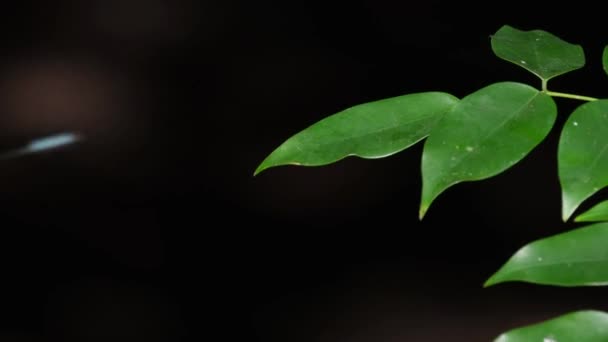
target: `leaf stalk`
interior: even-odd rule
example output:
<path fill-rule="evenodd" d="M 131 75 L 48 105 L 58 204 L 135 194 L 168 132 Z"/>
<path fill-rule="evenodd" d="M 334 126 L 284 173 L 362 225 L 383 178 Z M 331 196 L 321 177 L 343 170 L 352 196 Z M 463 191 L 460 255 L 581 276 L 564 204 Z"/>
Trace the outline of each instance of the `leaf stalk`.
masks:
<path fill-rule="evenodd" d="M 597 98 L 574 94 L 558 92 L 551 91 L 544 89 L 543 88 L 543 92 L 544 92 L 548 95 L 554 97 L 559 97 L 572 99 L 584 101 L 596 101 L 599 99 Z"/>

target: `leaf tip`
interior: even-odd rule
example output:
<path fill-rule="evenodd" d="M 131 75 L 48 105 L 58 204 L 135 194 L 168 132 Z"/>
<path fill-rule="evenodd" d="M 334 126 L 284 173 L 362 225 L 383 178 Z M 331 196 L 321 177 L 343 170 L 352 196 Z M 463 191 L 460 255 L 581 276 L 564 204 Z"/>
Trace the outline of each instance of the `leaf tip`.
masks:
<path fill-rule="evenodd" d="M 499 282 L 497 282 L 494 280 L 494 276 L 492 276 L 484 282 L 482 286 L 483 288 L 487 288 L 491 286 L 495 285 Z"/>
<path fill-rule="evenodd" d="M 504 266 L 499 269 L 486 280 L 483 284 L 483 288 L 487 288 L 507 281 L 514 280 L 507 277 L 505 277 L 505 275 L 503 271 L 504 270 Z"/>
<path fill-rule="evenodd" d="M 264 161 L 256 168 L 253 174 L 253 177 L 255 177 L 264 171 L 272 167 L 274 167 L 279 165 L 281 164 L 276 165 L 269 163 L 268 163 L 265 161 Z"/>
<path fill-rule="evenodd" d="M 428 205 L 426 204 L 421 204 L 419 211 L 419 220 L 422 221 L 425 215 L 428 210 Z"/>
<path fill-rule="evenodd" d="M 578 207 L 582 201 L 580 200 L 576 200 L 571 198 L 572 196 L 565 192 L 563 192 L 562 195 L 562 218 L 563 222 L 567 222 L 574 212 Z"/>
<path fill-rule="evenodd" d="M 574 210 L 569 208 L 564 207 L 564 209 L 562 211 L 562 221 L 566 223 L 571 216 Z"/>
<path fill-rule="evenodd" d="M 253 177 L 255 177 L 267 168 L 266 167 L 263 162 L 262 164 L 261 164 L 257 167 L 253 173 Z"/>

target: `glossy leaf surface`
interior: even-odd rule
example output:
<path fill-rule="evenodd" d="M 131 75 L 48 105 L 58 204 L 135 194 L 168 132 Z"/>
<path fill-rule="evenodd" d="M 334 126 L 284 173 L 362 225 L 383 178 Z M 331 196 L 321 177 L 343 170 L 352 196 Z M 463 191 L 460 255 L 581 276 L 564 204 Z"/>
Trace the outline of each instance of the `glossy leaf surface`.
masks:
<path fill-rule="evenodd" d="M 491 38 L 491 43 L 492 49 L 497 56 L 520 66 L 535 74 L 542 79 L 547 80 L 554 77 L 583 67 L 585 63 L 584 51 L 580 45 L 575 45 L 567 42 L 546 31 L 540 30 L 522 31 L 506 25 L 498 30 Z"/>
<path fill-rule="evenodd" d="M 440 92 L 426 92 L 401 96 L 368 103 L 355 106 L 323 119 L 288 139 L 266 158 L 255 171 L 255 175 L 268 168 L 281 165 L 319 166 L 335 162 L 347 156 L 358 156 L 364 158 L 379 158 L 392 155 L 414 144 L 427 136 L 438 120 L 458 102 L 457 98 L 449 94 Z"/>
<path fill-rule="evenodd" d="M 577 216 L 574 221 L 577 222 L 589 222 L 608 221 L 608 201 L 603 201 L 594 206 L 585 212 Z"/>
<path fill-rule="evenodd" d="M 486 281 L 485 286 L 489 286 L 503 282 L 518 281 L 557 286 L 595 286 L 608 284 L 608 250 L 607 246 L 608 236 L 608 223 L 598 223 L 535 241 L 521 248 L 491 277 Z"/>
<path fill-rule="evenodd" d="M 586 103 L 578 107 L 570 116 L 563 127 L 558 148 L 558 166 L 559 176 L 562 192 L 562 217 L 565 222 L 579 206 L 585 200 L 604 187 L 608 185 L 608 100 L 600 100 Z"/>
<path fill-rule="evenodd" d="M 445 114 L 431 133 L 424 146 L 422 161 L 423 189 L 419 216 L 422 218 L 433 200 L 441 193 L 451 186 L 460 182 L 485 179 L 504 171 L 522 159 L 545 138 L 556 120 L 556 107 L 554 101 L 547 95 L 527 85 L 513 82 L 503 82 L 488 86 L 462 99 L 452 110 Z"/>
<path fill-rule="evenodd" d="M 529 342 L 533 341 L 542 342 L 603 342 L 608 341 L 608 314 L 599 311 L 589 310 L 585 310 L 567 314 L 542 322 L 512 330 L 501 335 L 494 342 Z"/>

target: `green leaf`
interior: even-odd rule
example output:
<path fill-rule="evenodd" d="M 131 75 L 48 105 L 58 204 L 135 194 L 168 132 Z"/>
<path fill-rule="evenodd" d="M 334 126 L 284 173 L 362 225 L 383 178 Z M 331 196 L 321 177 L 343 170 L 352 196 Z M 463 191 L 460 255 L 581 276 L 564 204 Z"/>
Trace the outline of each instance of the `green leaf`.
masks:
<path fill-rule="evenodd" d="M 521 281 L 539 284 L 562 286 L 595 286 L 608 284 L 608 229 L 608 223 L 597 223 L 535 241 L 521 248 L 493 275 L 487 280 L 484 286 L 488 286 L 509 281 Z"/>
<path fill-rule="evenodd" d="M 584 310 L 563 315 L 556 318 L 539 323 L 515 329 L 505 333 L 496 338 L 494 342 L 528 342 L 532 341 L 543 342 L 603 342 L 608 341 L 608 314 L 603 312 L 591 310 Z"/>
<path fill-rule="evenodd" d="M 391 98 L 354 106 L 324 119 L 289 138 L 265 159 L 255 171 L 255 175 L 270 167 L 285 165 L 319 166 L 335 162 L 348 156 L 356 156 L 364 158 L 379 158 L 389 156 L 405 149 L 426 137 L 439 119 L 458 102 L 457 98 L 449 94 L 441 92 L 425 92 Z"/>
<path fill-rule="evenodd" d="M 519 30 L 505 24 L 491 37 L 491 45 L 494 52 L 497 56 L 520 66 L 535 74 L 543 80 L 546 81 L 554 77 L 583 67 L 585 63 L 584 51 L 580 45 L 576 45 L 566 42 L 550 33 L 541 30 L 523 31 Z"/>
<path fill-rule="evenodd" d="M 485 179 L 504 171 L 522 159 L 538 144 L 544 139 L 549 132 L 556 118 L 556 107 L 552 98 L 525 84 L 506 82 L 488 86 L 464 98 L 450 111 L 443 116 L 431 133 L 424 146 L 422 162 L 423 189 L 420 210 L 420 218 L 422 218 L 435 198 L 449 187 L 460 182 Z"/>
<path fill-rule="evenodd" d="M 602 62 L 604 71 L 608 74 L 608 46 L 606 46 L 603 51 Z"/>
<path fill-rule="evenodd" d="M 584 200 L 588 198 L 608 184 L 608 100 L 600 100 L 583 104 L 574 111 L 566 122 L 562 131 L 558 147 L 558 165 L 559 177 L 562 190 L 562 217 L 565 222 Z"/>
<path fill-rule="evenodd" d="M 593 207 L 585 212 L 577 216 L 574 220 L 576 222 L 589 222 L 608 221 L 608 201 L 603 201 Z"/>

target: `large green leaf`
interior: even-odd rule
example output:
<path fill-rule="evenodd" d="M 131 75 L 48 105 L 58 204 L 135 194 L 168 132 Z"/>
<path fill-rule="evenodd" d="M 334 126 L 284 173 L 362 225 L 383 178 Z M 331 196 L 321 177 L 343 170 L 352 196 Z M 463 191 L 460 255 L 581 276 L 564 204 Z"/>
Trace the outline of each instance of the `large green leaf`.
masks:
<path fill-rule="evenodd" d="M 521 248 L 493 275 L 487 280 L 484 286 L 489 286 L 499 283 L 511 281 L 521 281 L 540 284 L 562 286 L 595 286 L 608 284 L 608 223 L 597 223 L 591 225 L 535 241 Z"/>
<path fill-rule="evenodd" d="M 463 181 L 481 180 L 495 175 L 507 169 L 522 159 L 547 136 L 556 118 L 556 107 L 552 98 L 525 84 L 504 82 L 488 86 L 464 98 L 438 122 L 425 143 L 422 160 L 423 189 L 419 216 L 422 218 L 433 200 L 449 187 Z"/>
<path fill-rule="evenodd" d="M 290 164 L 294 165 L 313 166 L 329 164 L 351 155 L 366 158 L 380 158 L 394 154 L 412 145 L 426 137 L 439 119 L 458 102 L 457 98 L 449 94 L 440 92 L 427 92 L 406 95 L 372 102 L 355 106 L 323 119 L 288 139 L 266 158 L 256 170 L 255 175 L 270 167 Z"/>
<path fill-rule="evenodd" d="M 576 45 L 566 42 L 550 33 L 541 30 L 523 31 L 519 30 L 505 24 L 491 37 L 491 45 L 494 52 L 497 56 L 520 66 L 535 74 L 545 81 L 562 74 L 583 67 L 585 63 L 584 51 L 580 45 Z"/>
<path fill-rule="evenodd" d="M 602 62 L 604 71 L 608 74 L 608 46 L 606 46 L 603 51 Z"/>
<path fill-rule="evenodd" d="M 558 165 L 559 175 L 562 191 L 562 217 L 565 222 L 583 201 L 591 196 L 602 188 L 608 185 L 608 100 L 600 100 L 586 103 L 578 107 L 567 120 L 561 134 L 558 149 Z"/>
<path fill-rule="evenodd" d="M 563 315 L 556 318 L 539 323 L 515 329 L 505 333 L 496 338 L 494 342 L 596 342 L 604 342 L 608 341 L 608 314 L 603 312 L 591 310 L 579 311 Z"/>
<path fill-rule="evenodd" d="M 608 201 L 602 201 L 585 212 L 577 216 L 574 220 L 576 222 L 589 222 L 608 221 Z"/>

